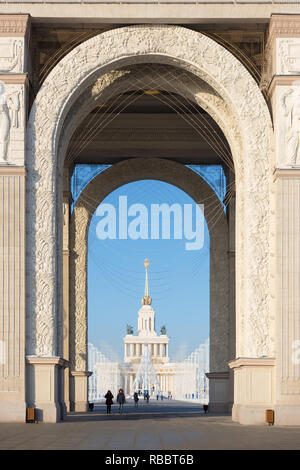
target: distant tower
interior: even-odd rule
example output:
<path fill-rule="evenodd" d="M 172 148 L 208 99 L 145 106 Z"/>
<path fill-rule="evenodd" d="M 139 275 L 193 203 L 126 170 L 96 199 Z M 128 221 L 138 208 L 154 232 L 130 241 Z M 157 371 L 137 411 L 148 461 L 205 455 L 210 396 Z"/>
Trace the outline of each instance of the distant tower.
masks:
<path fill-rule="evenodd" d="M 142 307 L 139 311 L 138 316 L 138 335 L 147 336 L 151 335 L 156 336 L 155 327 L 155 312 L 151 306 L 152 300 L 149 295 L 148 278 L 148 268 L 150 264 L 146 258 L 144 263 L 145 269 L 145 293 L 142 299 Z"/>
<path fill-rule="evenodd" d="M 138 313 L 138 330 L 137 335 L 130 334 L 129 329 L 127 334 L 124 338 L 124 345 L 125 349 L 124 354 L 124 362 L 131 362 L 139 363 L 143 355 L 145 345 L 148 345 L 148 349 L 154 363 L 169 363 L 168 351 L 169 337 L 165 334 L 158 335 L 155 329 L 155 312 L 151 305 L 152 303 L 152 299 L 149 295 L 148 273 L 150 262 L 146 258 L 144 263 L 145 269 L 145 290 L 144 295 L 141 300 L 142 302 L 142 306 Z"/>

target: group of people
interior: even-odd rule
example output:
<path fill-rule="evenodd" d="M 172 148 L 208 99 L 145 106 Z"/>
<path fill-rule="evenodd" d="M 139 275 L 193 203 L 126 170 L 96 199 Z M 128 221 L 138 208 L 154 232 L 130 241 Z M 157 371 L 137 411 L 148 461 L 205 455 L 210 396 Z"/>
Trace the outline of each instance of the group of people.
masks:
<path fill-rule="evenodd" d="M 117 396 L 117 402 L 119 405 L 119 413 L 122 414 L 125 401 L 125 395 L 123 389 L 119 389 L 119 392 Z M 112 413 L 111 412 L 111 407 L 113 403 L 113 399 L 114 397 L 111 391 L 109 389 L 105 396 L 106 401 L 107 413 L 108 414 Z"/>
<path fill-rule="evenodd" d="M 125 395 L 123 389 L 119 389 L 116 400 L 119 405 L 119 413 L 122 414 L 125 401 Z M 107 413 L 108 414 L 112 413 L 111 412 L 111 407 L 113 403 L 113 399 L 114 397 L 111 391 L 109 389 L 105 396 L 106 401 Z M 134 398 L 135 407 L 139 407 L 138 406 L 139 397 L 137 391 L 136 393 L 135 391 L 133 399 Z M 147 402 L 149 402 L 149 395 L 148 393 Z"/>

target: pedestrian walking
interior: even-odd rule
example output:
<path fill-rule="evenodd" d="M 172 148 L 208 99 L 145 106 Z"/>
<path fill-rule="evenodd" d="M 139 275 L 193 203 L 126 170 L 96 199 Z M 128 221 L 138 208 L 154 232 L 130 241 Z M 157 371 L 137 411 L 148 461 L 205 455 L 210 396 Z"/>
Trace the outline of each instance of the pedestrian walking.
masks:
<path fill-rule="evenodd" d="M 138 394 L 136 391 L 134 394 L 134 399 L 135 407 L 138 407 L 138 403 L 139 399 Z"/>
<path fill-rule="evenodd" d="M 110 390 L 109 389 L 105 396 L 107 409 L 107 414 L 110 414 L 111 412 L 111 406 L 113 403 L 113 399 L 114 397 Z"/>
<path fill-rule="evenodd" d="M 147 403 L 149 403 L 149 399 L 150 397 L 148 392 L 147 391 L 146 397 Z"/>
<path fill-rule="evenodd" d="M 119 392 L 117 396 L 117 401 L 119 404 L 119 413 L 121 414 L 123 411 L 123 406 L 125 402 L 125 396 L 123 390 L 124 389 L 119 389 Z"/>

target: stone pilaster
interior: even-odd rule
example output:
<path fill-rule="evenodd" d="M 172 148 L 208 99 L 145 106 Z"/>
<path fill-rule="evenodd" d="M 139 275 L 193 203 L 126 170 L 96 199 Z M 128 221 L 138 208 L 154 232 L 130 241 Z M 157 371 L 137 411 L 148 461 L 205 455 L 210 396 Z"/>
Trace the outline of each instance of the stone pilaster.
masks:
<path fill-rule="evenodd" d="M 268 43 L 270 85 L 269 90 L 269 97 L 272 108 L 275 136 L 275 150 L 274 175 L 272 188 L 274 204 L 274 210 L 273 231 L 275 235 L 274 248 L 274 262 L 273 266 L 274 278 L 273 286 L 274 308 L 276 315 L 276 352 L 274 398 L 275 424 L 300 424 L 300 332 L 300 216 L 300 77 L 300 17 L 295 15 L 273 15 L 270 23 Z"/>
<path fill-rule="evenodd" d="M 26 179 L 25 162 L 25 139 L 27 112 L 27 79 L 28 61 L 29 15 L 0 15 L 0 104 L 1 110 L 0 133 L 0 282 L 0 415 L 0 421 L 9 421 L 24 422 L 26 418 L 25 363 L 25 183 Z"/>
<path fill-rule="evenodd" d="M 277 347 L 275 420 L 276 424 L 283 424 L 300 425 L 300 419 L 300 169 L 277 169 L 274 175 L 276 191 L 276 231 L 277 235 L 276 246 L 276 283 Z"/>
<path fill-rule="evenodd" d="M 0 299 L 0 393 L 1 397 L 0 404 L 0 421 L 11 421 L 24 422 L 25 418 L 25 289 L 25 171 L 24 167 L 8 166 L 0 166 Z"/>

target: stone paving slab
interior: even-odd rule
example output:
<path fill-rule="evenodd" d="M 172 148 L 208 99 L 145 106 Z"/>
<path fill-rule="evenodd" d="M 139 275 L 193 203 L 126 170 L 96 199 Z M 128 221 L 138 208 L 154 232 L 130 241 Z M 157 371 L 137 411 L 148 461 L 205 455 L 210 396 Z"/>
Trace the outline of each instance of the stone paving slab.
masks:
<path fill-rule="evenodd" d="M 97 406 L 93 412 L 83 413 L 70 413 L 64 422 L 53 424 L 0 424 L 0 450 L 21 450 L 25 449 L 40 450 L 88 450 L 92 449 L 115 450 L 176 450 L 255 449 L 300 449 L 300 427 L 267 426 L 244 426 L 232 422 L 230 416 L 216 416 L 204 415 L 201 407 L 193 404 L 172 401 L 161 404 L 153 403 L 140 403 L 139 409 L 135 409 L 133 403 L 129 401 L 126 405 L 124 414 L 119 415 L 115 406 L 111 415 L 106 415 L 104 405 Z"/>

